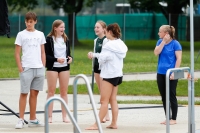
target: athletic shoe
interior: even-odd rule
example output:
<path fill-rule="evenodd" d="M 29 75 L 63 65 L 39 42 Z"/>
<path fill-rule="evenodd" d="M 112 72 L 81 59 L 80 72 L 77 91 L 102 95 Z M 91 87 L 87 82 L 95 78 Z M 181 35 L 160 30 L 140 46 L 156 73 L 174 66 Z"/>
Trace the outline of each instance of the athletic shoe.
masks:
<path fill-rule="evenodd" d="M 20 118 L 18 121 L 18 122 L 15 127 L 17 129 L 22 129 L 24 125 L 24 120 Z"/>
<path fill-rule="evenodd" d="M 44 123 L 41 122 L 37 119 L 33 120 L 29 120 L 28 126 L 31 127 L 41 126 L 39 127 L 44 126 Z"/>

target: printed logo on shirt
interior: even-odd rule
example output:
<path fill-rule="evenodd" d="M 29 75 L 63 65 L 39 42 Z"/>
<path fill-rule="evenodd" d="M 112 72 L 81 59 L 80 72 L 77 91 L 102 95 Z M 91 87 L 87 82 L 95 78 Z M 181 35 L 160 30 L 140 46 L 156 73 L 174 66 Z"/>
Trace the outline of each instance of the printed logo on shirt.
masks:
<path fill-rule="evenodd" d="M 29 47 L 34 47 L 32 48 L 37 47 L 40 45 L 40 38 L 26 38 L 24 41 L 26 45 L 27 43 Z"/>

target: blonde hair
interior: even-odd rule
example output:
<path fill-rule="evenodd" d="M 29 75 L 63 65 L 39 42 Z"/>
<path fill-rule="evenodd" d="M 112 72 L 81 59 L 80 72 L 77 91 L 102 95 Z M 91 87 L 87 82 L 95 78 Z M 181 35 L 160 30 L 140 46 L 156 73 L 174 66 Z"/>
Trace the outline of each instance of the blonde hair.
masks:
<path fill-rule="evenodd" d="M 52 36 L 50 37 L 55 36 L 55 40 L 56 38 L 56 33 L 54 29 L 56 27 L 57 28 L 58 27 L 63 23 L 65 23 L 61 20 L 55 20 L 52 25 L 52 28 L 50 32 L 47 36 Z M 65 35 L 65 31 L 62 36 L 65 42 L 69 39 L 68 38 L 66 34 Z"/>
<path fill-rule="evenodd" d="M 104 30 L 105 28 L 104 33 L 105 35 L 106 31 L 105 31 L 107 26 L 105 22 L 101 20 L 99 20 L 95 23 L 99 23 L 102 27 Z"/>
<path fill-rule="evenodd" d="M 163 32 L 168 32 L 168 33 L 172 39 L 175 39 L 175 28 L 173 26 L 167 25 L 163 25 L 159 28 L 161 28 L 165 31 Z"/>

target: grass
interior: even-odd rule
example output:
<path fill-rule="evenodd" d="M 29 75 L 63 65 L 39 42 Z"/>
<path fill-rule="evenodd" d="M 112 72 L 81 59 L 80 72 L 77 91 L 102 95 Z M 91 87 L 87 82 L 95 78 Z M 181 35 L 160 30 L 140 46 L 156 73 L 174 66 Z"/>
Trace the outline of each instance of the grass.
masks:
<path fill-rule="evenodd" d="M 151 96 L 158 96 L 160 95 L 158 90 L 156 81 L 152 80 L 147 80 L 143 81 L 122 81 L 124 82 L 120 85 L 119 86 L 118 91 L 118 95 L 125 95 L 138 96 L 142 95 Z M 184 80 L 179 80 L 177 88 L 177 96 L 188 96 L 188 84 L 187 80 L 186 80 L 182 79 Z M 86 85 L 79 85 L 77 86 L 78 94 L 87 94 L 87 90 Z M 199 87 L 196 87 L 195 94 L 196 97 L 200 97 L 200 89 L 197 88 Z M 99 92 L 96 84 L 94 84 L 94 88 L 93 93 L 95 94 L 99 94 Z M 69 94 L 73 94 L 73 86 L 69 86 L 68 91 Z M 200 81 L 196 81 L 195 84 L 195 86 L 200 86 Z M 60 94 L 59 89 L 56 89 L 56 94 Z"/>
<path fill-rule="evenodd" d="M 154 81 L 128 81 L 130 82 L 125 81 L 120 85 L 118 91 L 118 95 L 122 95 L 139 96 L 160 96 L 157 86 L 156 81 L 152 80 Z M 162 104 L 162 101 L 160 100 L 123 100 L 118 100 L 118 104 Z M 187 84 L 188 86 L 187 80 L 179 80 L 177 88 L 177 96 L 183 96 L 187 97 L 188 95 L 188 91 Z M 77 89 L 78 94 L 87 94 L 87 89 L 86 85 L 79 85 L 78 84 Z M 183 105 L 188 105 L 188 101 L 184 100 L 178 100 L 178 104 Z M 195 97 L 200 97 L 200 90 L 196 87 L 195 92 Z M 95 94 L 99 94 L 99 92 L 96 84 L 94 84 L 94 88 L 93 93 Z M 73 86 L 70 85 L 68 89 L 68 94 L 73 94 Z M 196 81 L 194 85 L 199 87 L 200 85 L 200 81 Z M 200 101 L 195 101 L 195 105 L 200 105 Z M 60 92 L 58 88 L 56 90 L 56 94 L 59 94 Z"/>
<path fill-rule="evenodd" d="M 154 56 L 153 51 L 155 47 L 156 40 L 147 40 L 139 41 L 133 40 L 131 41 L 126 41 L 126 43 L 129 49 L 126 57 L 124 60 L 124 70 L 123 68 L 124 73 L 131 73 L 150 72 L 156 72 L 157 62 L 157 58 L 158 57 Z M 17 67 L 15 61 L 14 54 L 14 50 L 15 46 L 14 44 L 15 38 L 11 38 L 9 39 L 4 37 L 0 37 L 0 55 L 1 53 L 0 59 L 1 63 L 0 64 L 0 78 L 18 78 L 19 76 Z M 70 71 L 71 75 L 76 75 L 81 73 L 86 75 L 91 74 L 91 60 L 89 60 L 86 56 L 88 52 L 93 50 L 93 40 L 81 40 L 79 45 L 74 47 L 74 60 L 72 64 L 71 63 L 71 67 Z M 183 54 L 181 67 L 184 67 L 189 66 L 190 68 L 190 59 L 189 42 L 181 42 L 181 43 L 183 47 Z M 200 42 L 195 42 L 195 50 L 194 57 L 196 58 L 198 54 L 198 50 L 200 50 Z M 200 70 L 200 63 L 198 63 L 200 59 L 195 64 L 195 70 Z"/>
<path fill-rule="evenodd" d="M 131 40 L 125 42 L 128 47 L 127 57 L 124 60 L 124 70 L 123 68 L 124 73 L 131 73 L 152 72 L 156 72 L 157 62 L 157 57 L 153 53 L 155 46 L 156 40 L 145 40 L 139 41 L 135 40 Z M 4 37 L 0 37 L 0 78 L 18 78 L 19 76 L 18 69 L 15 62 L 14 53 L 15 46 L 14 44 L 15 38 L 11 38 L 9 39 Z M 74 60 L 71 66 L 70 71 L 71 75 L 76 75 L 82 73 L 82 74 L 91 75 L 91 60 L 87 59 L 87 53 L 93 50 L 93 40 L 81 40 L 79 45 L 75 46 L 74 54 Z M 119 87 L 118 95 L 143 95 L 154 96 L 159 95 L 159 90 L 158 92 L 156 81 L 131 81 L 127 82 L 123 82 Z M 190 67 L 190 47 L 189 42 L 181 42 L 183 48 L 183 52 L 182 61 L 181 67 Z M 177 96 L 187 96 L 187 81 L 183 80 L 179 80 L 177 91 Z M 78 94 L 86 94 L 87 92 L 86 85 L 78 85 Z M 194 47 L 195 51 L 194 56 L 196 58 L 200 49 L 200 42 L 195 42 Z M 195 63 L 195 70 L 200 70 L 200 58 Z M 195 94 L 196 98 L 200 96 L 200 90 L 196 87 Z M 94 88 L 94 94 L 100 94 L 95 83 Z M 68 93 L 71 94 L 73 93 L 73 89 L 71 85 L 69 87 Z M 200 83 L 198 80 L 194 85 L 199 87 Z M 56 93 L 59 93 L 59 89 L 56 89 Z"/>

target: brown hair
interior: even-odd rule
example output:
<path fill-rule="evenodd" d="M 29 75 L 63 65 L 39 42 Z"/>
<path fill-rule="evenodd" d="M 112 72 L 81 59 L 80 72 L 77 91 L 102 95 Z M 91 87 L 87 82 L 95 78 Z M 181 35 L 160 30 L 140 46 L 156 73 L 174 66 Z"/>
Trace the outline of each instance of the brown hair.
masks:
<path fill-rule="evenodd" d="M 120 38 L 121 36 L 121 30 L 118 24 L 116 23 L 114 23 L 107 26 L 107 31 L 111 31 L 113 35 L 112 36 L 116 38 Z"/>
<path fill-rule="evenodd" d="M 99 23 L 102 27 L 104 29 L 106 29 L 107 26 L 105 22 L 101 20 L 99 20 L 95 23 Z M 104 33 L 105 35 L 105 30 Z"/>
<path fill-rule="evenodd" d="M 32 12 L 27 12 L 25 16 L 25 20 L 28 21 L 26 20 L 31 20 L 31 19 L 35 21 L 37 20 L 37 16 L 36 13 Z"/>
<path fill-rule="evenodd" d="M 56 38 L 56 34 L 54 30 L 55 26 L 57 28 L 58 27 L 63 23 L 65 23 L 61 20 L 55 20 L 52 25 L 52 27 L 51 32 L 46 36 L 52 36 L 50 37 L 55 36 L 55 40 Z M 68 38 L 66 34 L 65 35 L 65 31 L 62 36 L 63 37 L 65 42 L 69 39 Z"/>
<path fill-rule="evenodd" d="M 167 25 L 162 25 L 161 27 L 165 32 L 169 32 L 168 33 L 172 39 L 175 39 L 175 28 L 173 26 Z"/>

